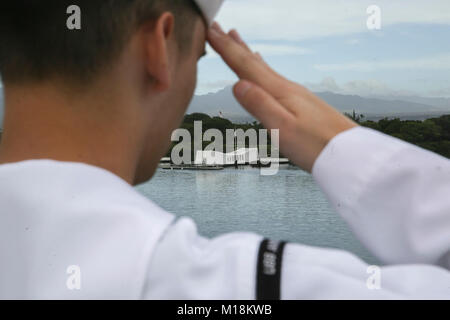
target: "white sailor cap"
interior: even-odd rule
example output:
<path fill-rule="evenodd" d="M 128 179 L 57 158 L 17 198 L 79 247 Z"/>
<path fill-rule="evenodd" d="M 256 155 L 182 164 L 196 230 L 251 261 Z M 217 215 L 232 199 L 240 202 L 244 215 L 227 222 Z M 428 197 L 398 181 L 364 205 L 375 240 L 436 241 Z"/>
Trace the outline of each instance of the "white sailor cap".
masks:
<path fill-rule="evenodd" d="M 215 17 L 224 1 L 225 0 L 194 0 L 197 5 L 202 12 L 205 19 L 209 26 L 213 23 Z"/>

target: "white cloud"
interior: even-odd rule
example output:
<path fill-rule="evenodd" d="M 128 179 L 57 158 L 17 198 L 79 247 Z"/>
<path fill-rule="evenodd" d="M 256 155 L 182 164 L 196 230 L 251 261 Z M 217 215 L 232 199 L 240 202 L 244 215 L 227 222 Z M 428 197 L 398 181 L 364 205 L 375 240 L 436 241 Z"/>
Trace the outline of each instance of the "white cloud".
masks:
<path fill-rule="evenodd" d="M 347 63 L 327 64 L 318 64 L 313 66 L 316 70 L 329 72 L 332 71 L 346 71 L 369 72 L 377 71 L 381 69 L 398 70 L 404 69 L 425 70 L 450 70 L 450 53 L 446 54 L 443 54 L 420 58 L 408 59 L 396 59 L 381 61 L 373 60 L 359 61 Z"/>
<path fill-rule="evenodd" d="M 346 43 L 346 44 L 351 45 L 356 45 L 360 43 L 360 40 L 356 39 L 349 39 L 351 40 L 347 40 Z"/>
<path fill-rule="evenodd" d="M 252 43 L 248 44 L 252 51 L 259 52 L 262 56 L 267 57 L 275 56 L 298 55 L 304 55 L 313 53 L 312 50 L 293 45 L 277 44 L 270 44 Z M 208 44 L 207 49 L 207 54 L 206 58 L 219 58 L 219 56 Z"/>
<path fill-rule="evenodd" d="M 322 92 L 327 91 L 336 93 L 340 93 L 341 89 L 338 85 L 333 77 L 327 77 L 322 80 L 322 82 L 318 83 L 305 83 L 305 86 L 309 88 L 311 90 L 317 92 Z"/>
<path fill-rule="evenodd" d="M 238 81 L 236 80 L 217 80 L 219 81 L 204 82 L 200 82 L 197 87 L 196 90 L 196 94 L 200 94 L 200 95 L 204 94 L 213 93 L 223 89 L 224 88 L 233 85 Z"/>
<path fill-rule="evenodd" d="M 414 91 L 394 88 L 381 81 L 373 79 L 365 80 L 354 80 L 343 83 L 339 83 L 332 77 L 327 77 L 318 83 L 314 83 L 308 82 L 303 84 L 309 89 L 314 92 L 329 92 L 346 95 L 356 95 L 364 97 L 400 98 L 409 97 L 433 97 L 450 98 L 450 87 L 444 87 L 433 90 Z M 216 92 L 226 87 L 234 85 L 237 80 L 219 80 L 216 81 L 200 83 L 196 91 L 196 95 L 201 95 Z"/>
<path fill-rule="evenodd" d="M 447 88 L 436 89 L 438 90 L 433 90 L 429 92 L 429 95 L 433 97 L 449 97 L 450 99 L 450 87 L 445 87 Z"/>
<path fill-rule="evenodd" d="M 304 85 L 314 92 L 324 92 L 326 91 L 340 94 L 351 95 L 357 95 L 367 97 L 382 96 L 386 97 L 405 96 L 416 95 L 418 94 L 410 91 L 393 89 L 384 83 L 380 81 L 376 80 L 356 80 L 350 81 L 340 85 L 331 77 L 327 77 L 319 83 L 307 83 Z"/>
<path fill-rule="evenodd" d="M 415 96 L 420 94 L 410 91 L 394 89 L 379 80 L 354 80 L 339 85 L 333 77 L 327 77 L 318 83 L 304 83 L 305 86 L 312 91 L 317 92 L 330 92 L 347 95 L 357 95 L 365 97 L 372 97 L 381 96 L 385 97 L 408 96 Z M 200 83 L 199 84 L 195 94 L 205 94 L 219 91 L 226 87 L 234 84 L 238 80 L 220 80 L 216 81 Z M 450 89 L 443 89 L 438 92 L 444 93 L 444 90 L 450 90 Z M 443 94 L 442 94 L 439 96 L 448 96 Z M 435 92 L 438 97 L 437 90 L 436 92 Z"/>
<path fill-rule="evenodd" d="M 281 56 L 292 55 L 302 55 L 314 53 L 310 49 L 293 46 L 289 45 L 267 44 L 250 44 L 249 46 L 253 51 L 258 52 L 264 56 L 278 56 L 283 55 Z"/>
<path fill-rule="evenodd" d="M 299 40 L 312 37 L 353 34 L 361 32 L 368 32 L 366 22 L 368 17 L 366 10 L 370 5 L 374 4 L 374 0 L 322 0 L 318 1 L 300 0 L 227 0 L 217 19 L 227 28 L 236 27 L 246 38 L 272 40 Z M 403 23 L 450 24 L 450 0 L 377 0 L 376 3 L 381 9 L 382 27 Z"/>

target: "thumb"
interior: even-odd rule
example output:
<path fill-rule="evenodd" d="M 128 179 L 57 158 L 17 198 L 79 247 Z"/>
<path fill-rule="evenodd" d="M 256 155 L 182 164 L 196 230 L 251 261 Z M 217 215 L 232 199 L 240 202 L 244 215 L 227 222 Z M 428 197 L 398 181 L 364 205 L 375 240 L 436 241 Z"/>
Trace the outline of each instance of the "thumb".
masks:
<path fill-rule="evenodd" d="M 234 94 L 239 103 L 251 114 L 263 124 L 267 129 L 279 129 L 290 121 L 292 120 L 292 115 L 273 97 L 263 89 L 257 85 L 246 80 L 240 80 L 234 87 Z"/>

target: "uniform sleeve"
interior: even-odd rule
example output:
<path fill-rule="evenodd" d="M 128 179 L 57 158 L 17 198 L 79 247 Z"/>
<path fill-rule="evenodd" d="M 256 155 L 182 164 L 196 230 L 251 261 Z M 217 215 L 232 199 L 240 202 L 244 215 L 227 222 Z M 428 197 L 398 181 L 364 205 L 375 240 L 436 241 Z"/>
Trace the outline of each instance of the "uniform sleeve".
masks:
<path fill-rule="evenodd" d="M 285 249 L 282 266 L 281 299 L 299 299 L 342 300 L 351 299 L 362 300 L 435 299 L 450 299 L 450 272 L 443 268 L 437 266 L 416 264 L 389 266 L 371 266 L 352 254 L 341 250 L 311 247 L 297 244 L 288 244 Z"/>
<path fill-rule="evenodd" d="M 421 263 L 439 265 L 450 269 L 450 160 L 370 129 L 354 128 L 339 135 L 332 140 L 317 159 L 313 169 L 313 176 L 337 212 L 345 219 L 359 239 L 380 259 L 389 264 Z"/>
<path fill-rule="evenodd" d="M 196 300 L 225 299 L 229 300 L 240 299 L 254 299 L 255 280 L 255 269 L 257 258 L 258 250 L 262 237 L 249 233 L 236 233 L 228 234 L 212 239 L 207 239 L 198 235 L 196 226 L 190 218 L 182 218 L 172 225 L 160 242 L 155 251 L 149 265 L 149 277 L 143 294 L 144 299 L 169 299 Z"/>
<path fill-rule="evenodd" d="M 286 244 L 281 251 L 282 245 L 265 240 L 260 236 L 249 233 L 237 233 L 229 234 L 213 239 L 207 239 L 198 235 L 192 219 L 184 218 L 172 225 L 159 243 L 148 264 L 148 277 L 142 295 L 143 299 L 174 299 L 191 300 L 202 299 L 251 300 L 260 297 L 275 297 L 285 299 L 414 299 L 422 298 L 448 299 L 450 295 L 450 272 L 442 268 L 424 265 L 413 265 L 378 268 L 367 264 L 352 254 L 338 250 L 316 248 L 297 244 Z"/>

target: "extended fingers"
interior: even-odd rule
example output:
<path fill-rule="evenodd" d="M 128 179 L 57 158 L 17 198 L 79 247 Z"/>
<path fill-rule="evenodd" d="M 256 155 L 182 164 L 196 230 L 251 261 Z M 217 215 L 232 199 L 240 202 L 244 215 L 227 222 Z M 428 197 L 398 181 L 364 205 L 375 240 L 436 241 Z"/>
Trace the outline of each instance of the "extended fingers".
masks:
<path fill-rule="evenodd" d="M 241 37 L 238 32 L 234 29 L 232 29 L 228 34 L 231 38 L 241 45 L 250 52 L 252 52 L 251 50 L 246 43 Z"/>
<path fill-rule="evenodd" d="M 210 30 L 208 35 L 208 39 L 211 45 L 221 56 L 228 65 L 241 79 L 245 79 L 257 84 L 269 93 L 276 97 L 289 85 L 289 82 L 269 68 L 260 58 L 252 52 L 236 32 L 230 32 L 230 34 L 224 33 L 218 24 L 214 24 Z"/>
<path fill-rule="evenodd" d="M 285 129 L 286 124 L 293 122 L 295 118 L 292 114 L 263 89 L 257 85 L 245 80 L 240 80 L 234 87 L 234 92 L 235 96 L 239 102 L 245 109 L 262 123 L 267 129 Z"/>

